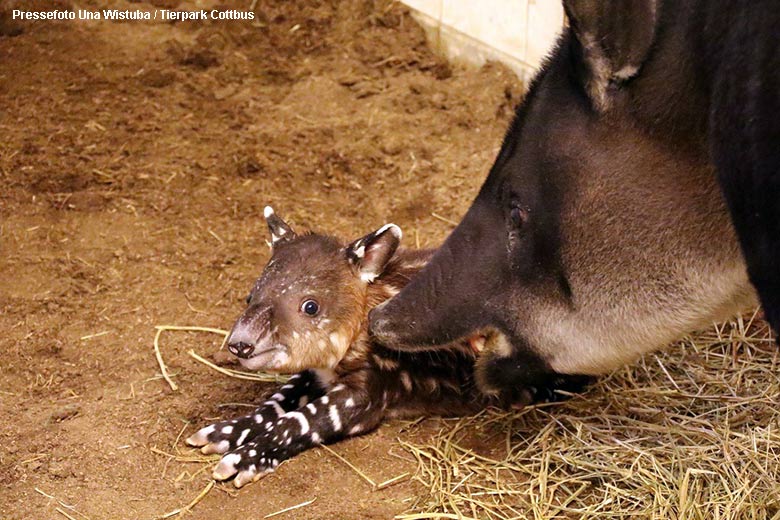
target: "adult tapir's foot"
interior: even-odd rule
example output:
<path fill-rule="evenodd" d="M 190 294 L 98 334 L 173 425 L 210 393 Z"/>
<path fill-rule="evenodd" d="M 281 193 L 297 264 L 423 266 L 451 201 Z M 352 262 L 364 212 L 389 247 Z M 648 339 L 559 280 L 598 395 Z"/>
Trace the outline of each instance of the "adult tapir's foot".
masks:
<path fill-rule="evenodd" d="M 533 398 L 532 402 L 555 402 L 564 400 L 569 398 L 574 394 L 580 393 L 590 384 L 595 380 L 592 376 L 578 375 L 566 375 L 550 373 L 548 380 L 538 386 L 534 387 Z"/>
<path fill-rule="evenodd" d="M 475 366 L 475 377 L 478 388 L 486 395 L 496 398 L 506 406 L 520 407 L 539 402 L 549 402 L 562 400 L 584 389 L 592 380 L 590 376 L 558 374 L 551 370 L 545 361 L 531 350 L 520 345 L 512 345 L 502 333 L 491 333 L 480 339 L 479 356 Z"/>
<path fill-rule="evenodd" d="M 580 393 L 593 381 L 594 377 L 579 375 L 565 375 L 550 373 L 541 378 L 537 378 L 533 383 L 517 381 L 513 386 L 505 387 L 489 386 L 483 391 L 488 395 L 496 396 L 503 406 L 509 408 L 522 408 L 531 404 L 564 401 L 574 394 Z"/>
<path fill-rule="evenodd" d="M 548 380 L 534 385 L 518 385 L 514 388 L 504 389 L 497 394 L 499 402 L 506 408 L 520 409 L 532 404 L 542 403 L 557 402 L 568 399 L 574 394 L 581 392 L 592 380 L 591 376 L 568 375 L 551 374 Z"/>

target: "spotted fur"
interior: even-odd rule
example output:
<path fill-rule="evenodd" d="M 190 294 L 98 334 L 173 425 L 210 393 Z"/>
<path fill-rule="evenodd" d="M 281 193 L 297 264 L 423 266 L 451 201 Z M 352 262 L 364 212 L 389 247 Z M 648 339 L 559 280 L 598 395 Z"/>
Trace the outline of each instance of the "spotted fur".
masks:
<path fill-rule="evenodd" d="M 537 389 L 516 394 L 482 394 L 476 387 L 473 375 L 477 352 L 468 341 L 454 344 L 448 349 L 436 352 L 397 352 L 385 348 L 368 337 L 368 311 L 396 294 L 426 263 L 433 251 L 397 249 L 401 234 L 397 226 L 387 225 L 346 246 L 332 238 L 314 234 L 299 236 L 269 208 L 265 212 L 272 232 L 274 254 L 250 295 L 248 307 L 232 331 L 227 345 L 247 366 L 258 368 L 253 359 L 259 358 L 265 370 L 280 372 L 302 369 L 251 414 L 205 427 L 186 441 L 207 453 L 225 453 L 214 471 L 214 478 L 224 480 L 233 477 L 237 488 L 274 470 L 279 463 L 309 448 L 373 430 L 387 417 L 451 416 L 472 413 L 490 405 L 502 406 L 536 399 Z M 322 310 L 316 316 L 300 318 L 303 310 L 292 312 L 308 299 L 317 301 Z M 265 353 L 271 344 L 287 354 L 288 361 L 280 365 L 275 357 Z M 544 397 L 555 398 L 550 391 Z"/>

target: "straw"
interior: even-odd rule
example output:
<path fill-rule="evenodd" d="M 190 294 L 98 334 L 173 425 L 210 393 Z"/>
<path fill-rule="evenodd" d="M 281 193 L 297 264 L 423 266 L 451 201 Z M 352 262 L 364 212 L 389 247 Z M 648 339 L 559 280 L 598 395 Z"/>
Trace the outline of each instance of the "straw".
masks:
<path fill-rule="evenodd" d="M 281 510 L 266 515 L 262 518 L 270 518 L 281 514 L 307 506 L 311 504 L 316 501 L 316 496 L 315 498 L 299 504 L 285 508 Z"/>
<path fill-rule="evenodd" d="M 437 518 L 526 519 L 566 518 L 748 520 L 780 518 L 780 357 L 765 323 L 752 314 L 689 337 L 659 354 L 647 355 L 637 363 L 610 374 L 582 394 L 567 401 L 510 412 L 489 410 L 477 416 L 443 421 L 441 431 L 423 443 L 398 440 L 418 464 L 414 476 L 426 489 L 398 519 Z"/>

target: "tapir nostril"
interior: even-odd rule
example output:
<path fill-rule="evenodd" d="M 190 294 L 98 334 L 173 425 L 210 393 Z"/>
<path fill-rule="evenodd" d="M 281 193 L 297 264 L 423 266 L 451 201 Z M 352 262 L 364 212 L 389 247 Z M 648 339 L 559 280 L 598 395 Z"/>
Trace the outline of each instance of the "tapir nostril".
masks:
<path fill-rule="evenodd" d="M 254 345 L 244 342 L 239 342 L 235 343 L 230 343 L 228 346 L 228 350 L 233 354 L 239 357 L 243 358 L 247 358 L 251 354 L 254 349 Z"/>

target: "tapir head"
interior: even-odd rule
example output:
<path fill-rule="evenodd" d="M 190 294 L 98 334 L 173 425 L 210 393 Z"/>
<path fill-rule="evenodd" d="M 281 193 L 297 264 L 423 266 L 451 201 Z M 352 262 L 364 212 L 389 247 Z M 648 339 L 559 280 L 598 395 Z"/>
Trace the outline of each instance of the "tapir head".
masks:
<path fill-rule="evenodd" d="M 547 320 L 551 316 L 567 316 L 590 305 L 613 305 L 616 283 L 627 289 L 633 280 L 661 267 L 651 260 L 655 245 L 646 241 L 646 236 L 660 236 L 653 226 L 675 228 L 675 190 L 684 193 L 686 188 L 675 185 L 675 175 L 700 170 L 674 151 L 663 157 L 663 145 L 641 128 L 641 117 L 660 119 L 678 108 L 670 100 L 663 106 L 647 104 L 645 114 L 634 114 L 633 98 L 659 86 L 640 77 L 646 67 L 667 67 L 666 81 L 673 85 L 675 68 L 685 64 L 649 63 L 659 11 L 655 2 L 636 0 L 615 1 L 575 0 L 564 2 L 570 25 L 520 105 L 497 158 L 471 207 L 427 266 L 397 296 L 370 312 L 370 330 L 380 342 L 401 350 L 427 349 L 476 334 L 506 338 L 513 346 L 536 343 L 542 333 L 550 343 L 588 341 Z M 710 206 L 718 206 L 717 195 L 707 196 Z M 697 206 L 688 213 L 703 212 L 710 210 Z"/>
<path fill-rule="evenodd" d="M 247 307 L 234 325 L 227 340 L 228 348 L 247 369 L 286 373 L 309 369 L 331 369 L 339 363 L 356 337 L 365 330 L 368 305 L 368 286 L 381 276 L 400 243 L 401 230 L 391 223 L 348 244 L 343 243 L 334 237 L 313 233 L 299 234 L 268 206 L 264 211 L 271 238 L 272 256 L 247 298 Z"/>
<path fill-rule="evenodd" d="M 510 336 L 522 329 L 523 307 L 537 304 L 540 298 L 566 305 L 571 295 L 566 274 L 559 257 L 561 192 L 560 184 L 566 182 L 563 171 L 568 165 L 568 159 L 536 146 L 530 146 L 524 154 L 505 148 L 469 210 L 429 263 L 397 296 L 376 308 L 371 314 L 371 329 L 375 337 L 388 346 L 406 350 L 426 349 L 470 336 L 501 332 Z M 526 134 L 534 141 L 543 136 L 535 128 L 543 125 L 542 116 L 534 114 L 531 121 L 518 119 L 512 132 Z"/>

